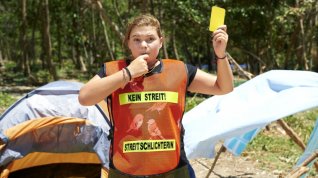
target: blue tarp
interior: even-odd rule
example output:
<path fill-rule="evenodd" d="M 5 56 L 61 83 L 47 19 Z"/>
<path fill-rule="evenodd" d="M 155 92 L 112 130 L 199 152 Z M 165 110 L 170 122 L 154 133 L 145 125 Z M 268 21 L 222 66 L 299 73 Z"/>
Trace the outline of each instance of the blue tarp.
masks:
<path fill-rule="evenodd" d="M 314 72 L 304 71 L 278 70 L 274 70 L 262 74 L 250 80 L 235 88 L 233 92 L 220 96 L 214 96 L 204 101 L 184 115 L 183 123 L 185 130 L 185 135 L 184 139 L 185 145 L 185 150 L 188 158 L 197 158 L 204 157 L 209 158 L 214 157 L 214 149 L 216 144 L 220 141 L 225 141 L 229 150 L 238 155 L 244 150 L 246 145 L 260 130 L 271 122 L 293 114 L 299 112 L 313 108 L 318 107 L 318 74 Z"/>

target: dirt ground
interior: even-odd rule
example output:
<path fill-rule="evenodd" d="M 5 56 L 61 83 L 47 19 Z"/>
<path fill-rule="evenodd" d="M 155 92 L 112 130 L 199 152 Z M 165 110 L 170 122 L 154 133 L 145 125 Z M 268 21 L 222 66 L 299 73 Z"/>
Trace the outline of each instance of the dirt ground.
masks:
<path fill-rule="evenodd" d="M 262 170 L 257 167 L 257 162 L 251 160 L 246 157 L 241 156 L 237 157 L 234 156 L 228 152 L 222 152 L 212 172 L 207 176 L 210 171 L 212 165 L 215 159 L 199 158 L 201 159 L 190 160 L 191 164 L 195 171 L 197 178 L 277 178 L 281 177 L 282 173 L 278 172 L 269 172 Z"/>

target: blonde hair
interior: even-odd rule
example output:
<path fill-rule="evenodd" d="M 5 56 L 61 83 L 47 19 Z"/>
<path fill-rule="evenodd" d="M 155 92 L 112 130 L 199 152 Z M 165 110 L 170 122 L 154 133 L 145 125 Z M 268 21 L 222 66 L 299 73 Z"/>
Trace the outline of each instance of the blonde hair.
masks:
<path fill-rule="evenodd" d="M 133 28 L 137 26 L 151 26 L 156 28 L 157 33 L 159 37 L 163 37 L 162 36 L 160 25 L 160 22 L 153 16 L 149 14 L 144 14 L 136 17 L 131 21 L 128 24 L 124 39 L 124 41 L 123 42 L 126 47 L 128 46 L 128 41 L 130 37 L 130 34 Z"/>

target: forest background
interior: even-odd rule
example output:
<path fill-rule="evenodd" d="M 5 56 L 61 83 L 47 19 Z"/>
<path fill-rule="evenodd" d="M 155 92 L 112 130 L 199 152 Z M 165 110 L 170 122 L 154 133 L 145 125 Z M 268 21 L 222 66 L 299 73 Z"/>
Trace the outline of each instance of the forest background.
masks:
<path fill-rule="evenodd" d="M 141 13 L 151 13 L 160 20 L 165 38 L 165 44 L 160 54 L 160 58 L 171 58 L 178 59 L 210 71 L 214 71 L 213 52 L 211 45 L 211 33 L 208 29 L 210 16 L 211 6 L 216 5 L 227 9 L 225 23 L 228 27 L 229 41 L 227 52 L 246 70 L 255 75 L 274 69 L 307 70 L 318 71 L 318 2 L 314 0 L 270 0 L 266 1 L 258 0 L 244 0 L 240 1 L 230 0 L 197 0 L 126 0 L 122 1 L 110 0 L 56 0 L 52 1 L 46 0 L 33 0 L 5 1 L 1 0 L 0 5 L 0 59 L 1 83 L 14 83 L 41 84 L 64 78 L 72 78 L 87 79 L 93 76 L 104 62 L 123 58 L 129 55 L 123 46 L 122 40 L 127 22 L 133 17 Z"/>
<path fill-rule="evenodd" d="M 228 27 L 229 40 L 227 50 L 232 59 L 251 76 L 255 76 L 270 70 L 278 69 L 289 70 L 305 70 L 318 72 L 318 0 L 312 0 L 211 0 L 95 0 L 18 0 L 0 0 L 0 114 L 18 98 L 13 95 L 16 86 L 20 87 L 19 92 L 22 86 L 33 86 L 22 91 L 23 94 L 35 87 L 60 79 L 75 80 L 85 82 L 96 74 L 104 62 L 123 58 L 129 55 L 122 42 L 126 24 L 133 17 L 142 13 L 151 13 L 160 20 L 165 38 L 165 42 L 159 58 L 171 58 L 181 60 L 199 67 L 214 74 L 216 67 L 211 42 L 211 33 L 208 29 L 212 5 L 216 5 L 226 9 L 225 23 Z M 256 137 L 242 156 L 258 161 L 258 165 L 263 169 L 283 175 L 289 171 L 303 151 L 277 129 L 273 132 L 264 131 Z M 318 112 L 318 108 L 285 118 L 306 143 L 313 128 Z M 245 81 L 248 76 L 233 67 L 236 85 Z M 193 95 L 189 97 L 187 101 L 188 110 L 206 98 L 197 98 Z M 318 175 L 313 171 L 312 176 Z"/>

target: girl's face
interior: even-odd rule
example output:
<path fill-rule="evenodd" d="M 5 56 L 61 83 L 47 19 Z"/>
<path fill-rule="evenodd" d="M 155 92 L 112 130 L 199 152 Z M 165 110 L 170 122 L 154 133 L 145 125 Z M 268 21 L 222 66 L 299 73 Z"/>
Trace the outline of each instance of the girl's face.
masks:
<path fill-rule="evenodd" d="M 153 65 L 157 61 L 157 57 L 159 53 L 159 51 L 162 46 L 162 37 L 159 37 L 155 27 L 151 26 L 136 26 L 132 29 L 128 42 L 128 47 L 130 50 L 132 54 L 134 59 L 141 55 L 147 54 L 150 56 L 147 60 L 148 65 Z"/>

